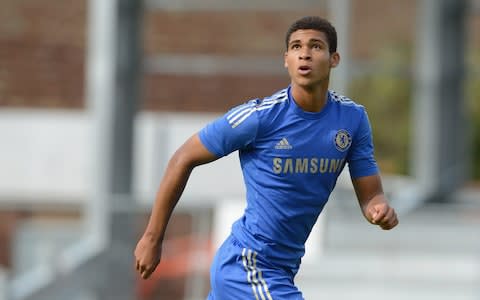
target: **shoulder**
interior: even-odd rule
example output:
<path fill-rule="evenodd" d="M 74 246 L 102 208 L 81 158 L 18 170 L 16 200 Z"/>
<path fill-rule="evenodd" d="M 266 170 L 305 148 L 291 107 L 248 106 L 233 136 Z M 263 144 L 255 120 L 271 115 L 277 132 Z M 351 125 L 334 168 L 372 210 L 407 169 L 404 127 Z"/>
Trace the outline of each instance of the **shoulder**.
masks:
<path fill-rule="evenodd" d="M 258 112 L 260 120 L 265 118 L 270 119 L 271 115 L 275 115 L 284 110 L 288 107 L 289 95 L 288 88 L 286 88 L 276 92 L 272 95 L 261 99 L 258 99 L 256 109 Z"/>
<path fill-rule="evenodd" d="M 329 94 L 332 101 L 335 104 L 341 109 L 355 113 L 355 112 L 363 114 L 365 111 L 365 107 L 362 105 L 355 102 L 355 101 L 348 97 L 338 93 L 332 90 L 329 90 Z"/>
<path fill-rule="evenodd" d="M 260 133 L 264 133 L 269 131 L 269 129 L 278 126 L 278 124 L 285 121 L 285 117 L 288 112 L 289 102 L 289 92 L 288 88 L 285 88 L 276 92 L 272 95 L 258 100 L 256 108 L 259 123 Z"/>
<path fill-rule="evenodd" d="M 273 114 L 277 114 L 277 113 L 285 108 L 289 98 L 288 95 L 288 89 L 286 88 L 276 92 L 270 96 L 262 98 L 258 98 L 250 100 L 239 106 L 231 110 L 227 115 L 230 123 L 234 123 L 244 119 L 245 117 L 255 116 L 259 121 L 267 119 Z"/>
<path fill-rule="evenodd" d="M 267 112 L 280 108 L 281 108 L 285 106 L 281 105 L 286 103 L 289 97 L 288 96 L 288 88 L 286 88 L 276 92 L 272 95 L 261 99 L 257 99 L 257 111 L 263 111 Z"/>
<path fill-rule="evenodd" d="M 329 90 L 331 100 L 335 106 L 337 111 L 340 115 L 340 118 L 347 121 L 353 128 L 356 128 L 355 132 L 362 132 L 369 129 L 369 124 L 368 115 L 366 109 L 363 105 L 356 103 L 355 101 L 348 97 L 331 90 Z"/>
<path fill-rule="evenodd" d="M 230 126 L 234 128 L 241 126 L 241 124 L 243 128 L 246 124 L 257 124 L 262 120 L 260 119 L 265 119 L 265 115 L 267 115 L 274 111 L 283 105 L 280 105 L 288 100 L 287 88 L 279 91 L 268 97 L 252 99 L 247 101 L 242 104 L 235 107 L 231 109 L 226 113 L 224 117 Z"/>

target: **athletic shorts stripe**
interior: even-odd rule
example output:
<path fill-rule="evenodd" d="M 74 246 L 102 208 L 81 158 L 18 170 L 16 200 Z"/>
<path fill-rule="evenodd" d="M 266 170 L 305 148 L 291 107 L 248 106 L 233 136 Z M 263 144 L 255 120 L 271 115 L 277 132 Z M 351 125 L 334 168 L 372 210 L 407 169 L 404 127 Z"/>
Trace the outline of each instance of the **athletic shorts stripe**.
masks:
<path fill-rule="evenodd" d="M 244 267 L 247 272 L 247 282 L 251 283 L 252 289 L 254 295 L 256 300 L 259 300 L 257 293 L 256 287 L 254 283 L 253 283 L 251 279 L 251 275 L 249 266 L 250 262 L 247 262 L 246 251 L 247 251 L 246 248 L 243 248 L 242 253 L 242 259 Z"/>
<path fill-rule="evenodd" d="M 272 300 L 272 298 L 270 294 L 270 292 L 267 285 L 265 280 L 264 279 L 262 274 L 262 270 L 260 268 L 258 271 L 258 276 L 261 283 L 262 284 L 268 299 L 268 300 Z M 257 253 L 255 251 L 254 256 L 254 267 L 256 270 L 256 257 Z"/>
<path fill-rule="evenodd" d="M 247 280 L 252 286 L 252 290 L 254 294 L 256 300 L 259 300 L 258 295 L 260 296 L 261 300 L 272 300 L 272 298 L 266 282 L 263 277 L 261 269 L 257 269 L 257 262 L 256 258 L 258 253 L 249 249 L 243 248 L 242 253 L 242 259 L 244 267 L 247 272 Z"/>

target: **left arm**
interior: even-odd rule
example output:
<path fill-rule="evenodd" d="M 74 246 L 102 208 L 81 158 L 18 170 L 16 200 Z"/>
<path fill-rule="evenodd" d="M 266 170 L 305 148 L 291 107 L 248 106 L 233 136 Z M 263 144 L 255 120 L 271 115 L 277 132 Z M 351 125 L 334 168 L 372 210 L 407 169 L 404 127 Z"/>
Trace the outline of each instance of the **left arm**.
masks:
<path fill-rule="evenodd" d="M 380 175 L 376 174 L 377 175 L 366 176 L 360 177 L 352 180 L 356 195 L 363 214 L 369 222 L 380 227 L 385 230 L 389 230 L 395 227 L 399 222 L 395 211 L 388 203 L 383 191 Z"/>

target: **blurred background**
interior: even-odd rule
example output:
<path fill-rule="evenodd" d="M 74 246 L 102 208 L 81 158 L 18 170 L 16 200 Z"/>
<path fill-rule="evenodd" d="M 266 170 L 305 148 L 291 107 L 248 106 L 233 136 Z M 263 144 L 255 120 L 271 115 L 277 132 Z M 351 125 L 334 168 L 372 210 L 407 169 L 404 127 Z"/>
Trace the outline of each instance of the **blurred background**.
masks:
<path fill-rule="evenodd" d="M 133 249 L 145 226 L 158 184 L 170 156 L 183 141 L 229 108 L 252 98 L 267 96 L 289 84 L 288 75 L 283 67 L 284 35 L 290 23 L 307 14 L 328 17 L 337 28 L 342 62 L 332 75 L 332 87 L 367 107 L 372 125 L 376 154 L 388 197 L 399 213 L 400 225 L 390 233 L 382 231 L 363 220 L 347 174 L 343 174 L 307 244 L 307 252 L 296 280 L 306 299 L 431 299 L 480 300 L 480 0 L 299 0 L 295 1 L 273 0 L 242 1 L 224 0 L 89 0 L 68 1 L 50 0 L 1 0 L 0 13 L 0 300 L 205 299 L 209 289 L 209 265 L 214 253 L 245 205 L 243 183 L 236 154 L 195 170 L 168 227 L 162 262 L 149 280 L 140 280 L 133 271 Z"/>

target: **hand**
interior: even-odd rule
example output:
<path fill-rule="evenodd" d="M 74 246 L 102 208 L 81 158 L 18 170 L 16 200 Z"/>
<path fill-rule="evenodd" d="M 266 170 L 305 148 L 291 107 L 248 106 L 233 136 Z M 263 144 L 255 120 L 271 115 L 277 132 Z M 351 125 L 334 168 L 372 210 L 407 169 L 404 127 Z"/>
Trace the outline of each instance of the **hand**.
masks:
<path fill-rule="evenodd" d="M 139 241 L 134 252 L 136 269 L 140 275 L 143 279 L 147 279 L 155 270 L 160 261 L 161 257 L 161 244 L 154 242 L 151 238 L 146 235 L 144 235 Z"/>
<path fill-rule="evenodd" d="M 399 223 L 395 210 L 386 203 L 381 203 L 373 205 L 367 209 L 367 217 L 369 221 L 373 224 L 380 226 L 383 230 L 389 230 L 395 227 Z"/>

